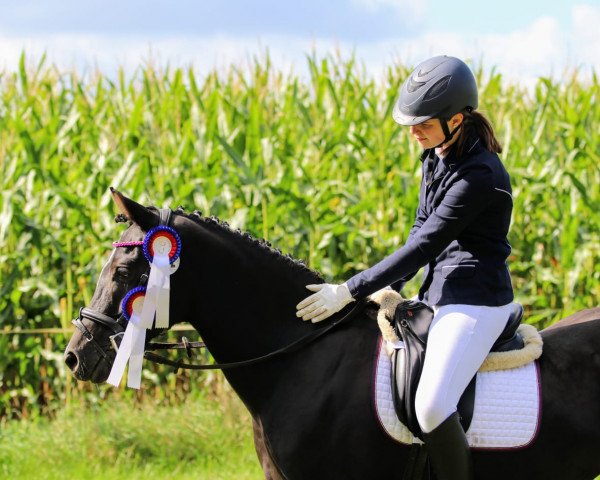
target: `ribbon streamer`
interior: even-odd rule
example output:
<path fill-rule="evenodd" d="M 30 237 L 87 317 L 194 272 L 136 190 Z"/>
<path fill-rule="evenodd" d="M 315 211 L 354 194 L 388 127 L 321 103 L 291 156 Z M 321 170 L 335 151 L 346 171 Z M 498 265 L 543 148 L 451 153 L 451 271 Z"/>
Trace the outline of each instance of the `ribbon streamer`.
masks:
<path fill-rule="evenodd" d="M 168 255 L 162 254 L 155 252 L 146 289 L 146 295 L 140 319 L 141 326 L 148 329 L 152 328 L 153 321 L 156 313 L 156 317 L 155 328 L 169 328 L 169 322 L 170 275 L 171 271 Z"/>
<path fill-rule="evenodd" d="M 139 326 L 139 316 L 134 313 L 131 317 L 127 326 L 122 340 L 118 350 L 109 376 L 107 382 L 114 386 L 119 386 L 125 370 L 126 366 L 129 360 L 128 383 L 128 387 L 139 389 L 141 384 L 141 373 L 145 342 L 146 329 Z"/>

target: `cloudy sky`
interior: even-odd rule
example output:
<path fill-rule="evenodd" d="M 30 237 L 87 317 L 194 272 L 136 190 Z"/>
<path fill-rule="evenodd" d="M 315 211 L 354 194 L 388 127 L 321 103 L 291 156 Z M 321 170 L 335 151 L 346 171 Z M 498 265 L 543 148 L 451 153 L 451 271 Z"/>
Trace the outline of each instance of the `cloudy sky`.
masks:
<path fill-rule="evenodd" d="M 578 67 L 585 75 L 600 68 L 600 0 L 509 0 L 495 1 L 473 0 L 174 0 L 21 0 L 0 2 L 0 69 L 17 69 L 20 52 L 24 50 L 32 63 L 45 52 L 50 61 L 62 68 L 76 68 L 85 72 L 98 67 L 110 75 L 120 65 L 131 71 L 146 62 L 184 66 L 193 65 L 200 72 L 230 64 L 245 65 L 254 54 L 262 55 L 268 50 L 273 63 L 279 67 L 302 72 L 306 67 L 305 55 L 313 51 L 322 54 L 337 51 L 347 57 L 354 51 L 372 76 L 397 61 L 413 64 L 432 55 L 449 54 L 480 63 L 487 68 L 494 66 L 508 78 L 532 78 L 543 75 L 559 78 L 566 68 Z"/>

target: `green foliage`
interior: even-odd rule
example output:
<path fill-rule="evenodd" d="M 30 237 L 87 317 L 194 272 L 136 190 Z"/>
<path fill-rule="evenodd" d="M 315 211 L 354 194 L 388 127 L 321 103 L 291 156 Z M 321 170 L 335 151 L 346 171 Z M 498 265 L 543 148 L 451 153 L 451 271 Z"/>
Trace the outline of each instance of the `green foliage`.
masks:
<path fill-rule="evenodd" d="M 416 211 L 420 174 L 419 149 L 406 130 L 395 124 L 389 114 L 408 69 L 399 65 L 390 66 L 382 80 L 370 79 L 355 59 L 308 56 L 309 78 L 276 71 L 267 60 L 256 60 L 248 73 L 231 66 L 225 73 L 142 67 L 129 79 L 122 71 L 114 81 L 98 72 L 85 77 L 41 64 L 28 68 L 24 56 L 16 73 L 0 72 L 0 302 L 0 329 L 68 327 L 79 306 L 87 304 L 111 244 L 123 229 L 112 221 L 114 210 L 107 187 L 113 186 L 142 203 L 175 207 L 180 204 L 221 218 L 306 261 L 330 279 L 342 280 L 382 259 L 405 241 Z M 490 117 L 505 148 L 502 157 L 513 179 L 515 206 L 510 241 L 514 249 L 510 261 L 517 300 L 526 305 L 528 321 L 543 327 L 582 308 L 597 306 L 599 297 L 600 125 L 599 83 L 596 75 L 585 83 L 575 74 L 559 83 L 541 77 L 532 91 L 506 83 L 496 71 L 485 77 L 480 71 L 481 110 Z M 66 337 L 0 335 L 0 415 L 23 416 L 51 410 L 73 397 L 103 398 L 109 391 L 76 385 L 64 370 L 60 356 Z M 148 371 L 149 382 L 196 389 L 159 369 Z M 416 292 L 418 277 L 406 287 L 409 294 Z"/>

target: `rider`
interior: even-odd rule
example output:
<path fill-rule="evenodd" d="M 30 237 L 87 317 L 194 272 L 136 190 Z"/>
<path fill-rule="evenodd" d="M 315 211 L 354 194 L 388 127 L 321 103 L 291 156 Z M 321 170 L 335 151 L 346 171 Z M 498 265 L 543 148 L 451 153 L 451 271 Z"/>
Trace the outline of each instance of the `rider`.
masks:
<path fill-rule="evenodd" d="M 502 151 L 488 120 L 478 111 L 478 95 L 476 81 L 469 67 L 459 59 L 447 56 L 437 56 L 420 63 L 403 84 L 393 112 L 393 119 L 401 125 L 410 126 L 410 132 L 424 150 L 421 157 L 423 163 L 419 202 L 416 218 L 405 245 L 372 267 L 359 273 L 342 284 L 306 285 L 314 293 L 298 304 L 297 316 L 315 322 L 322 321 L 354 300 L 361 299 L 389 284 L 398 291 L 425 265 L 424 280 L 419 292 L 419 299 L 431 305 L 434 311 L 422 374 L 416 394 L 416 413 L 432 463 L 440 479 L 473 479 L 470 449 L 456 411 L 460 397 L 477 371 L 506 324 L 514 294 L 506 261 L 511 249 L 507 239 L 513 203 L 509 176 L 497 154 Z"/>

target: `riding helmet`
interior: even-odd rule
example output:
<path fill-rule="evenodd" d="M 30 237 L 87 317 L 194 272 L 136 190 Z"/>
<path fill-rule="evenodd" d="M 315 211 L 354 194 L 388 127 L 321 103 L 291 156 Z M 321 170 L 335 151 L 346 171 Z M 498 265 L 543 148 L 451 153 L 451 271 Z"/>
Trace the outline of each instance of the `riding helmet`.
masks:
<path fill-rule="evenodd" d="M 472 111 L 478 107 L 478 95 L 475 77 L 467 65 L 460 59 L 449 56 L 435 56 L 419 64 L 404 82 L 401 88 L 400 96 L 394 107 L 392 116 L 397 123 L 407 126 L 419 124 L 432 118 L 438 118 L 447 120 L 457 113 L 464 110 Z"/>

